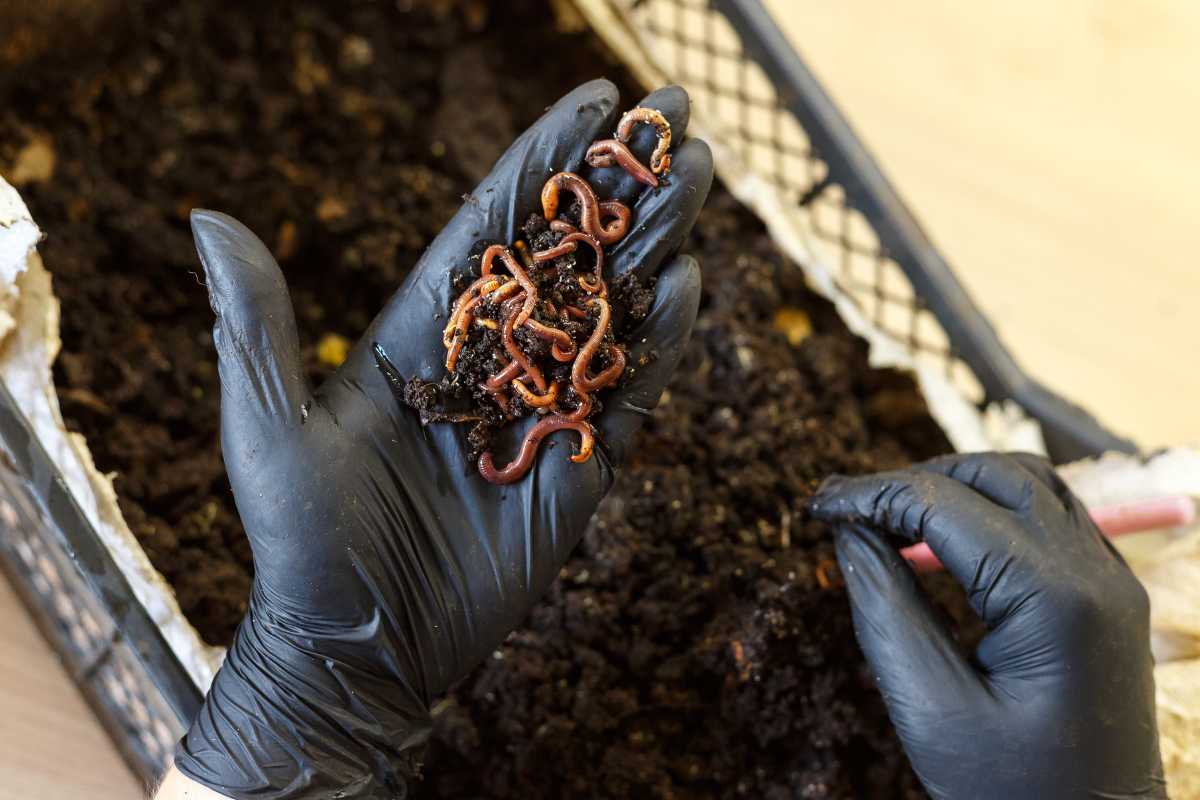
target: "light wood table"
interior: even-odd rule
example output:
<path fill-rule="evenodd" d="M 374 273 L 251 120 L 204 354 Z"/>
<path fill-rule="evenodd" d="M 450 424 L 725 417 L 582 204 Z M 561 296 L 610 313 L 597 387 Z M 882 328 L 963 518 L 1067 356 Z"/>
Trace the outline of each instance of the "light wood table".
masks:
<path fill-rule="evenodd" d="M 38 631 L 5 578 L 0 573 L 0 800 L 119 800 L 142 797 L 141 789 L 63 668 Z"/>
<path fill-rule="evenodd" d="M 1200 196 L 1200 5 L 1183 0 L 974 3 L 922 0 L 893 5 L 864 0 L 829 3 L 768 0 L 775 13 L 1024 364 L 1051 386 L 1086 404 L 1114 427 L 1150 445 L 1200 440 L 1200 370 L 1193 369 L 1194 304 L 1200 296 Z M 0 579 L 0 800 L 136 797 L 139 789 L 6 585 Z"/>
<path fill-rule="evenodd" d="M 766 0 L 767 4 L 1023 365 L 1053 388 L 1094 411 L 1101 420 L 1145 446 L 1200 443 L 1200 369 L 1195 368 L 1200 269 L 1200 4 L 1183 0 L 1070 0 L 1063 2 L 960 3 L 947 0 L 807 2 Z"/>

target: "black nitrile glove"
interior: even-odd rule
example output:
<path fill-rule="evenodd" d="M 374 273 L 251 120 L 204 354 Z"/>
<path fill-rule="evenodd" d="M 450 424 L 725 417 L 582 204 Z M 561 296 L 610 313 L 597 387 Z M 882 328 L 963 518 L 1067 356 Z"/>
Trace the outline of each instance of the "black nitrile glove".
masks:
<path fill-rule="evenodd" d="M 1166 797 L 1155 719 L 1153 666 L 1149 643 L 1149 607 L 1146 592 L 1046 460 L 1029 455 L 979 454 L 941 458 L 908 469 L 859 478 L 828 479 L 809 506 L 814 516 L 835 524 L 838 557 L 852 603 L 856 633 L 913 767 L 932 797 L 979 800 Z M 990 630 L 970 660 L 961 652 L 899 554 L 883 540 L 884 533 L 926 543 L 967 591 L 970 602 Z"/>
<path fill-rule="evenodd" d="M 515 142 L 436 240 L 335 375 L 314 392 L 304 378 L 294 318 L 283 276 L 265 246 L 238 222 L 214 212 L 194 212 L 193 227 L 217 320 L 214 332 L 221 375 L 223 453 L 238 508 L 253 549 L 256 573 L 249 611 L 202 710 L 181 744 L 175 763 L 188 777 L 235 798 L 404 798 L 429 726 L 430 702 L 498 645 L 554 579 L 610 485 L 635 431 L 655 405 L 686 344 L 698 309 L 701 276 L 693 259 L 671 257 L 689 233 L 713 180 L 710 153 L 703 141 L 691 140 L 676 148 L 666 186 L 648 191 L 614 169 L 590 170 L 582 159 L 592 141 L 610 136 L 619 112 L 617 90 L 608 81 L 593 81 L 568 94 Z M 631 231 L 607 256 L 608 278 L 629 270 L 658 278 L 654 308 L 631 337 L 631 366 L 652 350 L 658 355 L 615 390 L 603 393 L 596 453 L 583 465 L 569 462 L 575 432 L 558 432 L 543 447 L 530 474 L 512 486 L 490 486 L 467 457 L 466 425 L 420 424 L 417 414 L 397 402 L 372 350 L 378 343 L 404 378 L 439 379 L 445 368 L 442 329 L 454 295 L 450 275 L 465 270 L 469 253 L 478 241 L 512 243 L 530 212 L 540 211 L 539 194 L 547 177 L 559 170 L 577 171 L 593 182 L 603 199 L 621 199 L 633 208 Z M 667 115 L 678 143 L 688 123 L 688 98 L 681 88 L 665 88 L 642 101 Z M 644 162 L 656 143 L 653 131 L 642 125 L 630 146 Z M 507 442 L 516 442 L 534 419 L 508 430 Z"/>

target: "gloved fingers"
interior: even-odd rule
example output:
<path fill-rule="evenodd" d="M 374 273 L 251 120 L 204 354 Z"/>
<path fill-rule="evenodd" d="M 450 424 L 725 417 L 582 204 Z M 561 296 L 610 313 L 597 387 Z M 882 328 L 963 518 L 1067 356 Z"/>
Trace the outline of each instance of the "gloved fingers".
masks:
<path fill-rule="evenodd" d="M 1044 457 L 1024 452 L 1015 452 L 1006 455 L 1014 461 L 1043 484 L 1059 501 L 1067 510 L 1087 516 L 1086 508 L 1062 478 L 1049 460 Z"/>
<path fill-rule="evenodd" d="M 541 213 L 540 197 L 547 178 L 559 171 L 580 171 L 584 164 L 584 156 L 593 141 L 604 136 L 604 131 L 613 125 L 617 116 L 619 93 L 614 84 L 604 79 L 597 79 L 577 87 L 558 101 L 512 144 L 472 194 L 485 214 L 486 229 L 474 238 L 490 238 L 509 245 L 520 237 L 520 227 L 531 213 Z"/>
<path fill-rule="evenodd" d="M 840 524 L 835 530 L 836 553 L 851 604 L 856 636 L 888 705 L 893 721 L 903 736 L 905 727 L 925 724 L 943 708 L 966 705 L 966 695 L 984 690 L 980 678 L 958 647 L 901 556 L 878 535 L 861 524 Z"/>
<path fill-rule="evenodd" d="M 925 540 L 953 577 L 963 585 L 975 610 L 988 625 L 997 625 L 1021 605 L 1037 587 L 1037 556 L 1022 525 L 1013 514 L 961 483 L 941 475 L 911 469 L 854 478 L 833 477 L 826 481 L 808 505 L 813 517 L 832 523 L 865 523 L 871 527 L 912 541 Z"/>
<path fill-rule="evenodd" d="M 1086 509 L 1057 474 L 1051 464 L 1043 458 L 1027 453 L 1006 454 L 990 452 L 939 457 L 914 466 L 918 470 L 934 472 L 961 481 L 997 504 L 1022 516 L 1027 522 L 1025 529 L 1033 539 L 1051 547 L 1093 546 L 1100 543 L 1106 554 L 1110 550 L 1099 531 L 1091 521 Z M 1071 518 L 1071 525 L 1062 523 Z"/>
<path fill-rule="evenodd" d="M 683 143 L 690 116 L 690 100 L 685 90 L 680 86 L 672 85 L 655 90 L 642 100 L 637 106 L 659 110 L 670 125 L 672 144 L 672 159 L 675 151 Z M 619 166 L 595 167 L 585 165 L 581 167 L 581 173 L 592 185 L 602 198 L 617 200 L 630 206 L 649 188 Z M 658 143 L 658 134 L 652 125 L 638 124 L 633 131 L 628 146 L 640 163 L 649 166 L 652 154 Z M 675 164 L 674 160 L 665 174 L 659 176 L 660 185 L 673 181 Z M 615 131 L 605 131 L 600 138 L 615 137 Z"/>
<path fill-rule="evenodd" d="M 357 376 L 370 371 L 374 362 L 372 347 L 376 341 L 392 356 L 398 369 L 406 377 L 419 376 L 429 380 L 440 374 L 442 351 L 440 332 L 453 298 L 452 276 L 469 271 L 472 254 L 479 256 L 482 242 L 511 244 L 519 237 L 520 227 L 530 214 L 541 212 L 540 196 L 545 180 L 557 171 L 580 169 L 588 146 L 614 124 L 618 105 L 618 90 L 608 80 L 595 80 L 579 86 L 559 100 L 536 123 L 518 137 L 475 190 L 465 197 L 464 205 L 441 232 L 397 292 L 392 296 L 347 360 L 347 369 Z"/>
<path fill-rule="evenodd" d="M 956 454 L 939 457 L 913 465 L 914 469 L 943 475 L 965 484 L 996 504 L 1013 512 L 1023 514 L 1034 508 L 1039 502 L 1061 508 L 1060 500 L 1042 478 L 1029 471 L 1021 462 L 1007 454 L 992 452 Z"/>
<path fill-rule="evenodd" d="M 669 184 L 642 194 L 633 209 L 632 230 L 608 254 L 606 270 L 611 279 L 631 271 L 643 280 L 656 273 L 670 255 L 676 252 L 690 233 L 707 198 L 713 179 L 713 163 L 711 151 L 705 141 L 693 139 L 686 142 L 674 152 Z"/>
<path fill-rule="evenodd" d="M 627 374 L 618 389 L 601 398 L 606 405 L 598 423 L 602 446 L 614 467 L 623 463 L 637 431 L 657 405 L 688 344 L 699 307 L 701 288 L 701 269 L 693 257 L 684 255 L 676 258 L 662 272 L 655 288 L 655 301 L 649 314 L 632 333 L 630 351 L 627 357 Z"/>
<path fill-rule="evenodd" d="M 1005 455 L 1020 465 L 1050 489 L 1057 497 L 1064 498 L 1074 495 L 1050 461 L 1042 456 L 1027 452 L 1012 452 Z"/>
<path fill-rule="evenodd" d="M 1048 459 L 1031 453 L 1011 453 L 1011 457 L 1046 485 L 1066 509 L 1071 518 L 1077 521 L 1071 530 L 1081 535 L 1078 537 L 1084 545 L 1090 546 L 1099 545 L 1099 550 L 1107 557 L 1114 559 L 1123 566 L 1128 567 L 1126 560 L 1111 540 L 1100 529 L 1093 520 L 1087 508 L 1082 501 L 1069 487 Z"/>
<path fill-rule="evenodd" d="M 274 427 L 300 425 L 310 394 L 302 363 L 294 314 L 285 280 L 273 256 L 259 238 L 234 218 L 216 211 L 194 210 L 191 214 L 191 224 L 199 256 L 205 271 L 210 302 L 216 316 L 213 335 L 218 355 L 222 398 L 223 434 L 227 441 L 247 441 L 237 433 L 262 434 Z"/>

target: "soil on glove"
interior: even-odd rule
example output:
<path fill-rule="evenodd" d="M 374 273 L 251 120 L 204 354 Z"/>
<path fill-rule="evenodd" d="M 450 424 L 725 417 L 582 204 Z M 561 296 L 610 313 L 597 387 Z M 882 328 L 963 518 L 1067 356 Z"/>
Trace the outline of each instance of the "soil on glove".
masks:
<path fill-rule="evenodd" d="M 590 32 L 569 32 L 558 1 L 520 0 L 493 14 L 483 2 L 211 4 L 202 0 L 133 3 L 118 35 L 91 55 L 47 56 L 8 81 L 0 107 L 0 172 L 14 178 L 48 238 L 40 247 L 62 302 L 63 349 L 55 368 L 64 417 L 88 439 L 99 469 L 115 474 L 123 515 L 207 642 L 228 643 L 246 605 L 253 567 L 219 458 L 217 361 L 209 338 L 212 320 L 186 220 L 192 206 L 218 208 L 242 219 L 271 245 L 289 280 L 312 378 L 328 374 L 505 145 L 557 97 L 581 81 L 603 74 L 621 83 L 625 106 L 642 94 Z M 529 798 L 904 797 L 921 795 L 856 646 L 827 528 L 808 519 L 803 503 L 824 475 L 890 469 L 949 449 L 909 377 L 868 367 L 867 350 L 770 242 L 760 223 L 718 184 L 689 244 L 705 272 L 704 300 L 696 332 L 679 372 L 576 554 L 526 624 L 440 704 L 420 798 Z"/>

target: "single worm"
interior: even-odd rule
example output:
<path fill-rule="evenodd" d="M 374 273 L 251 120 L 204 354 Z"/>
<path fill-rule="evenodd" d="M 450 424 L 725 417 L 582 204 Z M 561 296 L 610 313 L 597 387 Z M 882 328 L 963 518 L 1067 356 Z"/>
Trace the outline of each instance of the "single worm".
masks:
<path fill-rule="evenodd" d="M 551 354 L 557 361 L 568 362 L 574 359 L 577 352 L 577 347 L 574 341 L 566 331 L 549 326 L 530 318 L 524 325 L 538 337 L 551 342 Z"/>
<path fill-rule="evenodd" d="M 612 244 L 624 237 L 627 232 L 632 215 L 631 209 L 619 201 L 611 200 L 599 203 L 599 210 L 601 217 L 612 217 L 616 219 L 604 229 L 614 231 L 614 241 L 608 242 L 601 241 L 605 244 Z M 588 231 L 585 225 L 583 230 Z"/>
<path fill-rule="evenodd" d="M 497 288 L 490 292 L 486 297 L 486 301 L 490 303 L 495 303 L 522 289 L 519 283 L 513 279 L 502 284 Z"/>
<path fill-rule="evenodd" d="M 601 298 L 607 299 L 607 286 L 603 280 L 598 280 L 594 283 L 590 283 L 586 277 L 582 276 L 578 276 L 577 280 L 581 288 L 589 294 L 595 295 Z"/>
<path fill-rule="evenodd" d="M 485 390 L 491 393 L 496 393 L 501 391 L 511 382 L 517 378 L 522 374 L 521 364 L 515 360 L 510 362 L 498 372 L 490 376 L 482 385 Z"/>
<path fill-rule="evenodd" d="M 602 168 L 606 167 L 619 166 L 638 181 L 655 189 L 660 184 L 654 172 L 638 160 L 636 156 L 623 141 L 615 139 L 609 139 L 592 143 L 584 157 L 589 166 Z"/>
<path fill-rule="evenodd" d="M 527 269 L 534 267 L 534 262 L 530 255 L 530 249 L 524 240 L 518 240 L 514 243 L 514 247 L 520 257 L 522 262 Z"/>
<path fill-rule="evenodd" d="M 826 557 L 817 563 L 814 572 L 817 583 L 822 590 L 827 590 L 834 586 L 835 582 L 831 576 L 833 571 L 836 567 L 836 561 Z"/>
<path fill-rule="evenodd" d="M 588 377 L 588 371 L 590 363 L 598 351 L 608 330 L 611 313 L 608 302 L 600 298 L 593 298 L 587 303 L 599 306 L 599 315 L 594 328 L 586 343 L 581 347 L 578 355 L 572 366 L 571 379 L 576 392 L 589 393 L 595 390 L 594 385 L 595 379 Z"/>
<path fill-rule="evenodd" d="M 505 416 L 505 418 L 509 420 L 513 419 L 513 415 L 510 408 L 510 396 L 506 388 L 492 393 L 492 397 L 501 411 Z"/>
<path fill-rule="evenodd" d="M 569 316 L 576 319 L 583 320 L 588 319 L 588 315 L 587 312 L 573 305 L 564 306 L 563 311 Z"/>
<path fill-rule="evenodd" d="M 592 392 L 606 388 L 616 383 L 625 370 L 626 364 L 626 357 L 622 348 L 614 344 L 610 344 L 607 349 L 611 365 L 592 377 L 587 377 L 581 384 L 587 391 Z"/>
<path fill-rule="evenodd" d="M 448 350 L 445 366 L 448 372 L 453 372 L 456 366 L 462 350 L 468 338 L 468 330 L 474 318 L 472 312 L 475 307 L 481 303 L 484 298 L 479 294 L 469 300 L 463 305 L 458 314 L 458 324 L 452 335 L 452 340 Z"/>
<path fill-rule="evenodd" d="M 659 110 L 646 107 L 635 107 L 624 114 L 618 123 L 616 137 L 621 143 L 628 143 L 635 126 L 640 123 L 649 124 L 655 128 L 658 140 L 650 159 L 650 168 L 654 174 L 661 174 L 669 170 L 671 158 L 667 152 L 671 144 L 672 137 L 670 124 Z"/>
<path fill-rule="evenodd" d="M 575 390 L 578 397 L 578 404 L 575 410 L 564 415 L 565 418 L 574 421 L 584 421 L 590 414 L 593 407 L 593 402 L 590 394 L 586 392 L 580 392 L 576 386 Z"/>
<path fill-rule="evenodd" d="M 547 408 L 557 401 L 559 391 L 559 383 L 551 383 L 545 393 L 540 395 L 529 389 L 521 379 L 516 379 L 511 382 L 511 386 L 526 404 L 538 409 Z"/>
<path fill-rule="evenodd" d="M 505 252 L 507 248 L 500 244 L 495 244 L 488 247 L 484 252 L 481 258 L 481 275 L 486 276 L 491 275 L 495 258 Z"/>
<path fill-rule="evenodd" d="M 505 249 L 501 256 L 506 266 L 517 282 L 525 292 L 525 302 L 516 317 L 515 326 L 522 326 L 536 308 L 537 299 L 537 290 L 526 271 L 516 259 L 509 250 Z"/>
<path fill-rule="evenodd" d="M 529 471 L 541 442 L 546 436 L 556 431 L 567 429 L 577 431 L 581 436 L 581 440 L 579 453 L 571 455 L 570 459 L 576 463 L 582 463 L 590 458 L 594 445 L 594 429 L 587 422 L 569 419 L 557 414 L 543 418 L 530 429 L 523 440 L 517 458 L 501 469 L 495 468 L 491 451 L 481 453 L 478 463 L 480 474 L 490 483 L 500 485 L 512 483 L 520 479 Z"/>
<path fill-rule="evenodd" d="M 513 335 L 517 314 L 506 314 L 505 322 L 502 331 L 502 341 L 506 350 L 512 359 L 518 363 L 526 374 L 534 383 L 539 392 L 546 392 L 548 387 L 542 372 L 526 355 L 517 344 Z M 522 296 L 518 295 L 507 302 L 518 299 Z"/>
<path fill-rule="evenodd" d="M 604 245 L 611 245 L 623 238 L 627 230 L 631 213 L 627 207 L 617 201 L 600 202 L 591 186 L 577 174 L 569 172 L 561 172 L 551 176 L 544 186 L 541 197 L 544 216 L 547 221 L 553 222 L 557 216 L 560 190 L 564 189 L 574 194 L 581 206 L 580 227 L 600 241 Z M 617 218 L 607 226 L 601 226 L 601 211 Z"/>
<path fill-rule="evenodd" d="M 576 251 L 578 242 L 585 242 L 593 248 L 596 256 L 594 269 L 595 283 L 589 283 L 581 276 L 579 280 L 581 286 L 588 292 L 594 294 L 601 292 L 604 283 L 602 278 L 604 262 L 604 252 L 601 243 L 595 237 L 583 232 L 573 232 L 564 236 L 558 244 L 545 250 L 533 252 L 533 258 L 536 263 L 541 263 L 565 256 Z"/>
<path fill-rule="evenodd" d="M 485 275 L 475 281 L 462 292 L 453 304 L 448 322 L 443 332 L 443 346 L 449 348 L 452 340 L 451 336 L 453 331 L 457 326 L 458 317 L 464 304 L 475 294 L 481 292 L 483 287 L 496 280 L 495 276 Z"/>

